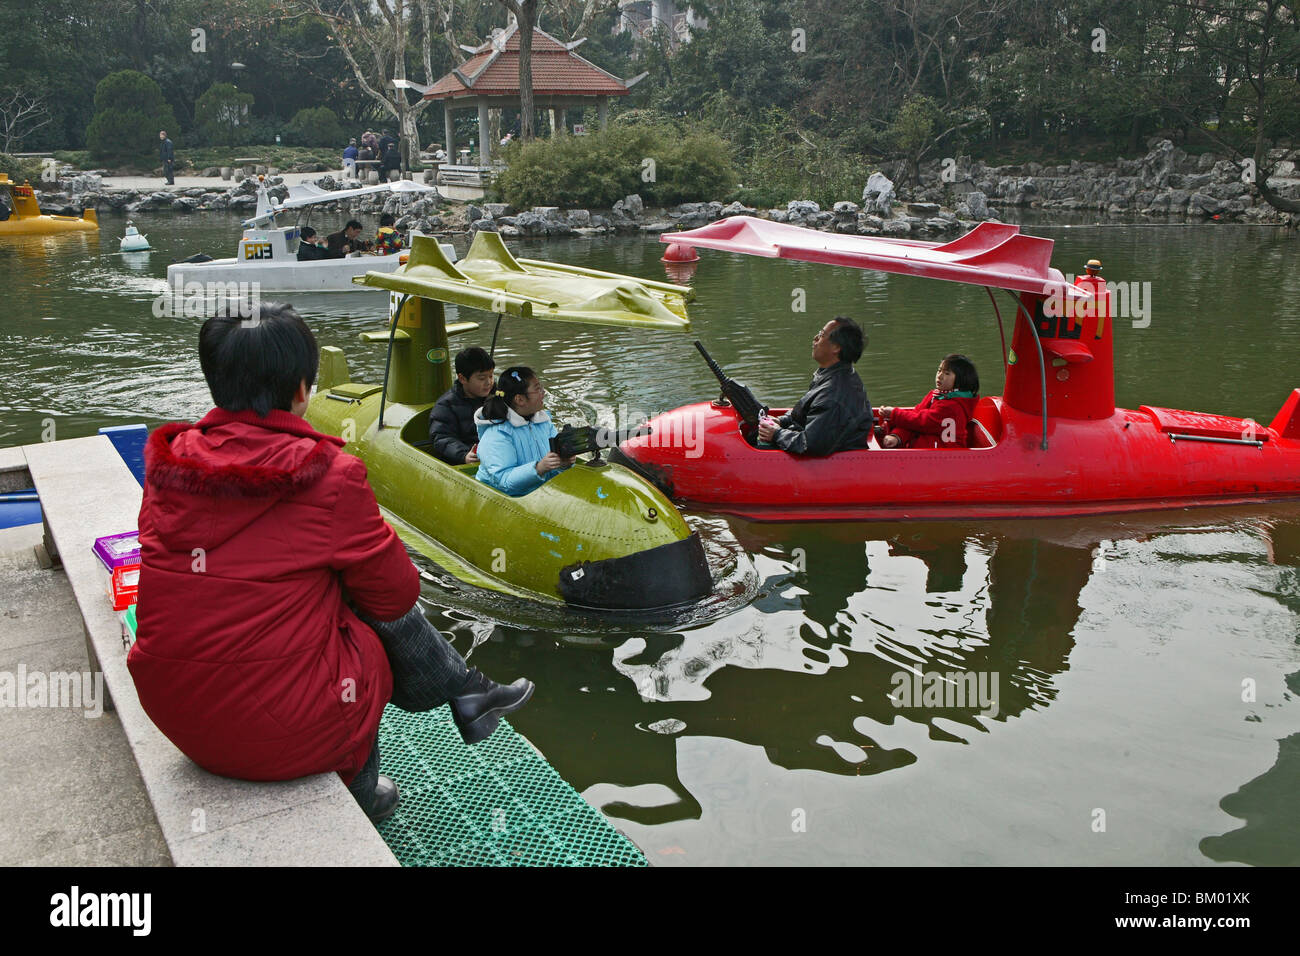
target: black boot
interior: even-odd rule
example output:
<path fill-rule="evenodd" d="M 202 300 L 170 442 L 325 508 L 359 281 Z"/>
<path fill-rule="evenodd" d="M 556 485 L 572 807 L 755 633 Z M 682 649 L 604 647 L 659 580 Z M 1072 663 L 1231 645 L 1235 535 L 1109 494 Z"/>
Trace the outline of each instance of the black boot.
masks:
<path fill-rule="evenodd" d="M 450 703 L 455 722 L 466 744 L 476 744 L 492 734 L 498 725 L 500 716 L 517 710 L 529 700 L 534 690 L 534 683 L 522 677 L 509 685 L 498 684 L 485 677 L 477 668 L 471 668 L 467 682 L 459 693 Z"/>
<path fill-rule="evenodd" d="M 381 822 L 389 817 L 397 808 L 400 798 L 399 792 L 395 782 L 386 776 L 379 774 L 374 794 L 373 803 L 368 813 L 370 820 L 375 823 Z"/>

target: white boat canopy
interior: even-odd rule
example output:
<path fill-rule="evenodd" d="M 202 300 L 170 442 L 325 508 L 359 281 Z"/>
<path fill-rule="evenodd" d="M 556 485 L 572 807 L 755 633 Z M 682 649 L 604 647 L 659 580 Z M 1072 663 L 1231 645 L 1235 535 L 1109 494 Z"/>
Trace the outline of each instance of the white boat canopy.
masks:
<path fill-rule="evenodd" d="M 250 227 L 271 220 L 275 214 L 287 209 L 303 207 L 321 203 L 338 201 L 366 195 L 389 192 L 401 195 L 436 194 L 437 188 L 407 180 L 398 181 L 356 188 L 331 191 L 323 189 L 313 183 L 304 183 L 290 187 L 288 196 L 282 203 L 269 195 L 263 182 L 260 190 L 257 215 L 243 223 L 244 227 Z"/>

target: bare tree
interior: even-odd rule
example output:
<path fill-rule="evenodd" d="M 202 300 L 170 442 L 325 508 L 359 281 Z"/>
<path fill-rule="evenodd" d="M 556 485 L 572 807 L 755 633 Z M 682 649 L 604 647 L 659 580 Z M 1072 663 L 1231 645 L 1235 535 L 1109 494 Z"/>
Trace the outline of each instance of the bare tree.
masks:
<path fill-rule="evenodd" d="M 520 135 L 523 142 L 530 142 L 534 137 L 534 104 L 531 60 L 533 31 L 536 24 L 540 0 L 499 0 L 514 15 L 518 25 L 520 58 L 519 63 L 519 82 L 521 103 L 520 120 Z"/>
<path fill-rule="evenodd" d="M 431 54 L 432 32 L 429 0 L 301 0 L 306 10 L 328 23 L 339 46 L 352 69 L 361 90 L 398 122 L 403 167 L 409 169 L 412 146 L 418 151 L 417 119 L 431 101 L 421 98 L 414 103 L 408 102 L 406 88 L 413 85 L 407 80 L 406 53 L 414 19 L 420 19 L 421 55 L 426 89 L 434 83 Z"/>
<path fill-rule="evenodd" d="M 20 146 L 24 139 L 37 129 L 50 123 L 52 118 L 45 101 L 45 94 L 20 86 L 13 86 L 0 90 L 0 144 L 0 152 L 8 153 Z"/>

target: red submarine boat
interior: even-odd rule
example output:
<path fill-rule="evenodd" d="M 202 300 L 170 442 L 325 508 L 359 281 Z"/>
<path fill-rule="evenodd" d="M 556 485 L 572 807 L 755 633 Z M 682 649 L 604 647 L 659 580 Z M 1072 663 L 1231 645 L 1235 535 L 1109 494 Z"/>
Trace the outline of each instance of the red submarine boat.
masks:
<path fill-rule="evenodd" d="M 841 235 L 740 216 L 662 238 L 680 245 L 890 272 L 982 286 L 987 290 L 1002 330 L 998 293 L 1005 293 L 1014 324 L 1009 350 L 1004 343 L 1005 395 L 978 399 L 965 449 L 880 449 L 877 444 L 813 459 L 750 443 L 737 408 L 724 398 L 682 407 L 650 419 L 650 433 L 620 444 L 617 459 L 641 472 L 686 507 L 762 520 L 866 520 L 1055 517 L 1245 503 L 1300 497 L 1300 389 L 1293 389 L 1269 425 L 1224 415 L 1147 406 L 1133 410 L 1114 407 L 1112 296 L 1096 266 L 1070 284 L 1050 263 L 1053 240 L 1021 234 L 1015 225 L 985 222 L 951 243 Z"/>

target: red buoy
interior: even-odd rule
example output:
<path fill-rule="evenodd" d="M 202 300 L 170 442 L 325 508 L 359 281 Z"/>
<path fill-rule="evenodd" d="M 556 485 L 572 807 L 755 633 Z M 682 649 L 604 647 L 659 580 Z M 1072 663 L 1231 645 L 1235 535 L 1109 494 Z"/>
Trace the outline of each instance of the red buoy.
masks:
<path fill-rule="evenodd" d="M 700 259 L 693 246 L 677 243 L 673 243 L 668 245 L 666 252 L 660 259 L 664 262 L 696 262 Z"/>

